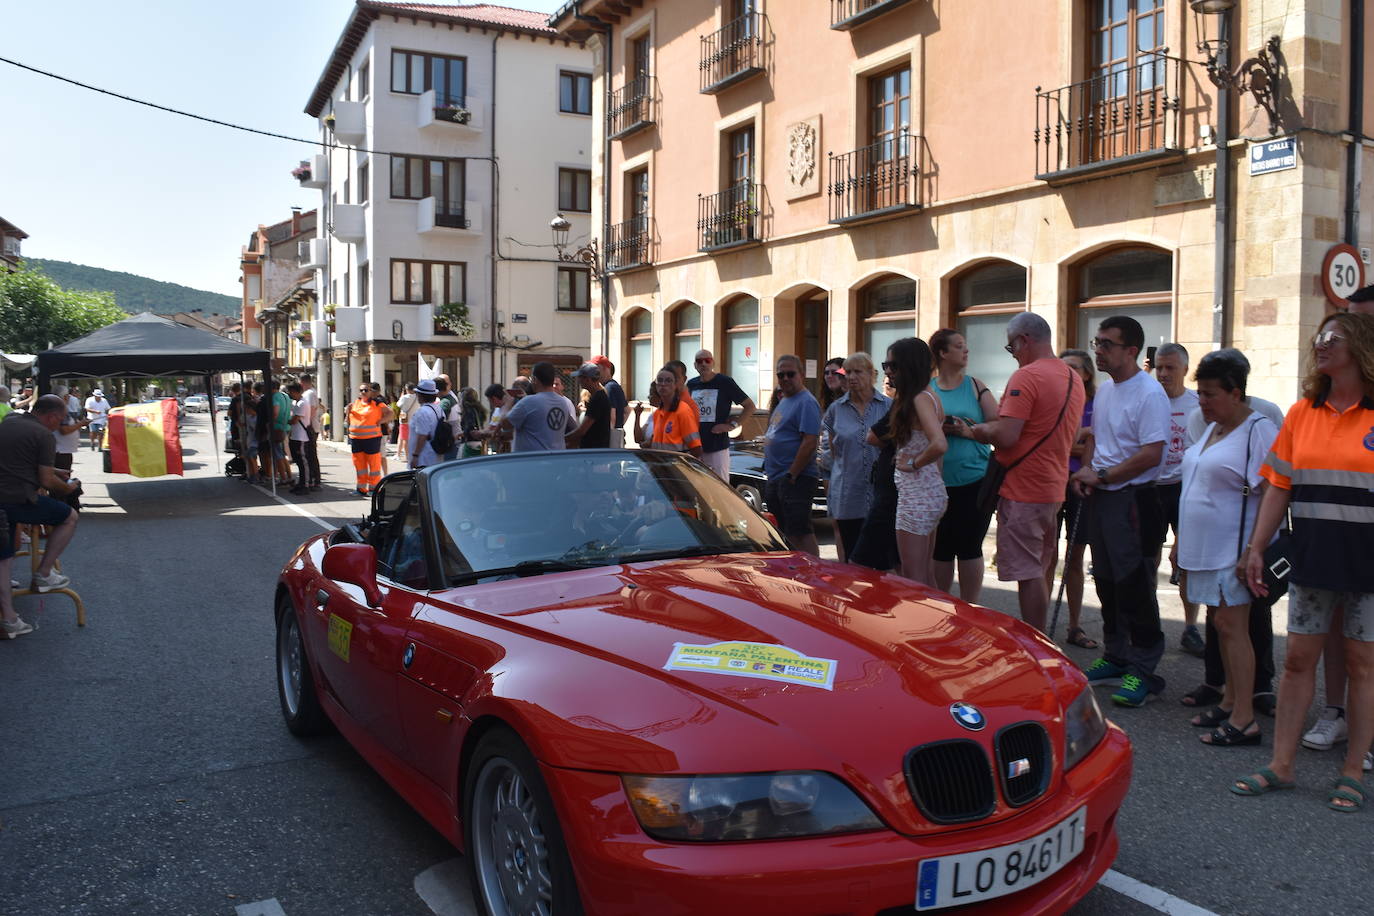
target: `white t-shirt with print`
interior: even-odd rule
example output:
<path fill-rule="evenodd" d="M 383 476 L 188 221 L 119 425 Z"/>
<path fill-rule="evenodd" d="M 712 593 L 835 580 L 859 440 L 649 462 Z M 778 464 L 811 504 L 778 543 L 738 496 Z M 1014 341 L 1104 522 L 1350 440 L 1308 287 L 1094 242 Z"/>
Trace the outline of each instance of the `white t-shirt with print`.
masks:
<path fill-rule="evenodd" d="M 1130 458 L 1144 445 L 1167 442 L 1169 431 L 1169 400 L 1163 389 L 1153 377 L 1142 371 L 1137 371 L 1132 377 L 1119 384 L 1109 378 L 1100 385 L 1094 399 L 1093 422 L 1094 448 L 1091 465 L 1098 468 L 1117 466 Z M 1130 480 L 1115 481 L 1109 485 L 1101 485 L 1102 489 L 1113 490 L 1157 480 L 1161 465 L 1154 465 Z"/>
<path fill-rule="evenodd" d="M 1163 461 L 1157 481 L 1160 485 L 1176 483 L 1181 479 L 1183 454 L 1190 442 L 1187 437 L 1187 422 L 1191 414 L 1198 406 L 1198 396 L 1195 390 L 1184 389 L 1183 393 L 1177 397 L 1169 399 L 1170 425 Z"/>
<path fill-rule="evenodd" d="M 309 442 L 308 426 L 311 410 L 304 397 L 292 402 L 292 416 L 289 435 L 290 441 Z"/>
<path fill-rule="evenodd" d="M 1238 559 L 1239 547 L 1247 542 L 1254 526 L 1260 504 L 1259 485 L 1262 480 L 1259 472 L 1278 433 L 1278 427 L 1260 413 L 1252 412 L 1250 416 L 1222 439 L 1204 448 L 1215 424 L 1205 427 L 1203 435 L 1185 451 L 1182 467 L 1182 487 L 1178 534 L 1179 566 L 1186 570 L 1213 570 L 1230 568 Z M 1242 488 L 1246 481 L 1252 489 L 1245 511 L 1245 533 L 1241 534 Z M 1246 464 L 1247 443 L 1250 460 Z"/>

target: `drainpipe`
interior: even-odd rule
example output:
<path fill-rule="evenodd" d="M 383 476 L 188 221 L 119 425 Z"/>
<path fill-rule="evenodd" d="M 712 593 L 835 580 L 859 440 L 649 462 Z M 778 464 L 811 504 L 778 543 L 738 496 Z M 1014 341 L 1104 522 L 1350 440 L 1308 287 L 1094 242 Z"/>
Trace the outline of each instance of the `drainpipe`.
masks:
<path fill-rule="evenodd" d="M 1362 183 L 1364 64 L 1364 9 L 1363 0 L 1350 0 L 1350 23 L 1351 49 L 1349 69 L 1349 128 L 1352 138 L 1347 151 L 1346 184 L 1346 212 L 1345 243 L 1358 247 L 1359 237 L 1360 197 Z"/>
<path fill-rule="evenodd" d="M 1231 280 L 1234 254 L 1231 244 L 1233 222 L 1231 164 L 1229 145 L 1231 137 L 1231 91 L 1218 88 L 1214 194 L 1214 297 L 1212 331 L 1212 339 L 1219 348 L 1230 345 L 1232 321 L 1232 299 Z M 1220 14 L 1217 70 L 1229 73 L 1230 49 L 1233 11 L 1229 10 Z"/>
<path fill-rule="evenodd" d="M 498 241 L 499 237 L 500 205 L 499 172 L 497 162 L 496 136 L 497 122 L 496 114 L 497 102 L 497 45 L 500 35 L 499 31 L 493 35 L 491 51 L 491 109 L 488 121 L 490 133 L 490 179 L 492 207 L 491 232 L 491 272 L 490 295 L 490 351 L 491 379 L 505 385 L 503 357 L 502 375 L 498 375 L 496 367 L 497 309 L 499 254 Z"/>
<path fill-rule="evenodd" d="M 587 23 L 604 36 L 603 113 L 603 149 L 602 153 L 603 203 L 601 270 L 600 276 L 602 321 L 601 334 L 601 353 L 609 356 L 609 328 L 612 312 L 610 300 L 610 280 L 606 270 L 606 259 L 609 253 L 605 246 L 609 238 L 611 205 L 609 170 L 612 146 L 606 122 L 611 105 L 611 78 L 613 71 L 612 27 L 581 14 L 581 0 L 574 7 L 574 19 Z"/>

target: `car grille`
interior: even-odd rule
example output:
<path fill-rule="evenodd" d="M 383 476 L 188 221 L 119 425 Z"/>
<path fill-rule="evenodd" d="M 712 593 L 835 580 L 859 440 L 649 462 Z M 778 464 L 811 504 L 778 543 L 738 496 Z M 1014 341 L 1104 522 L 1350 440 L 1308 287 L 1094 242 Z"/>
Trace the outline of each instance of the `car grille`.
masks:
<path fill-rule="evenodd" d="M 991 813 L 995 804 L 995 792 L 987 755 L 979 744 L 971 740 L 960 739 L 932 743 L 915 748 L 907 755 L 906 772 L 910 789 L 918 807 L 927 818 L 937 823 L 955 823 L 979 819 Z"/>
<path fill-rule="evenodd" d="M 1047 732 L 1040 724 L 1026 722 L 1008 726 L 999 731 L 996 741 L 999 773 L 1003 794 L 1008 804 L 1014 807 L 1025 805 L 1041 795 L 1048 787 L 1052 759 Z"/>

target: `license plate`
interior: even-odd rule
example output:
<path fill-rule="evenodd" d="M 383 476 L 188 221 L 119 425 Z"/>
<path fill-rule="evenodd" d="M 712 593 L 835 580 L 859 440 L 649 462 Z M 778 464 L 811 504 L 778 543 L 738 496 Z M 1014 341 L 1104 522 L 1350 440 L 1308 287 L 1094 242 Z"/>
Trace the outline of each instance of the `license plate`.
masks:
<path fill-rule="evenodd" d="M 1074 859 L 1084 848 L 1086 805 L 1054 826 L 1033 837 L 995 848 L 922 860 L 918 866 L 916 909 L 920 911 L 963 905 L 1005 895 L 1036 884 L 1052 875 Z"/>

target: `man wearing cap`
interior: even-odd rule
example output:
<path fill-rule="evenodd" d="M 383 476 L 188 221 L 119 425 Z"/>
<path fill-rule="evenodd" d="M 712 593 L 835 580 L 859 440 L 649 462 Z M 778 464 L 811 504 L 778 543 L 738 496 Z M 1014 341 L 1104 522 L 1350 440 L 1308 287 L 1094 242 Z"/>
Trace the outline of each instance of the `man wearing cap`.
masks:
<path fill-rule="evenodd" d="M 729 480 L 729 433 L 749 420 L 757 408 L 752 400 L 731 377 L 716 371 L 712 352 L 703 348 L 696 353 L 694 360 L 698 376 L 688 381 L 687 386 L 698 406 L 703 462 L 725 481 Z M 733 420 L 731 413 L 734 404 L 741 405 L 740 421 Z"/>
<path fill-rule="evenodd" d="M 606 391 L 611 409 L 611 447 L 624 447 L 624 425 L 628 410 L 628 400 L 620 384 L 614 379 L 615 365 L 606 355 L 597 355 L 590 360 L 601 369 L 600 380 Z"/>
<path fill-rule="evenodd" d="M 575 376 L 581 387 L 590 396 L 580 425 L 566 437 L 566 445 L 570 448 L 609 448 L 611 444 L 611 423 L 612 409 L 608 393 L 601 380 L 601 367 L 588 361 L 578 369 Z"/>
<path fill-rule="evenodd" d="M 104 430 L 108 422 L 109 403 L 105 398 L 101 389 L 96 387 L 84 403 L 84 408 L 89 422 L 90 444 L 91 450 L 99 450 Z"/>
<path fill-rule="evenodd" d="M 418 469 L 439 463 L 442 459 L 430 445 L 439 422 L 444 421 L 440 406 L 436 403 L 439 393 L 435 381 L 428 379 L 418 381 L 414 388 L 415 401 L 410 412 L 408 427 L 409 438 L 406 444 L 408 459 L 408 466 L 412 469 Z"/>

